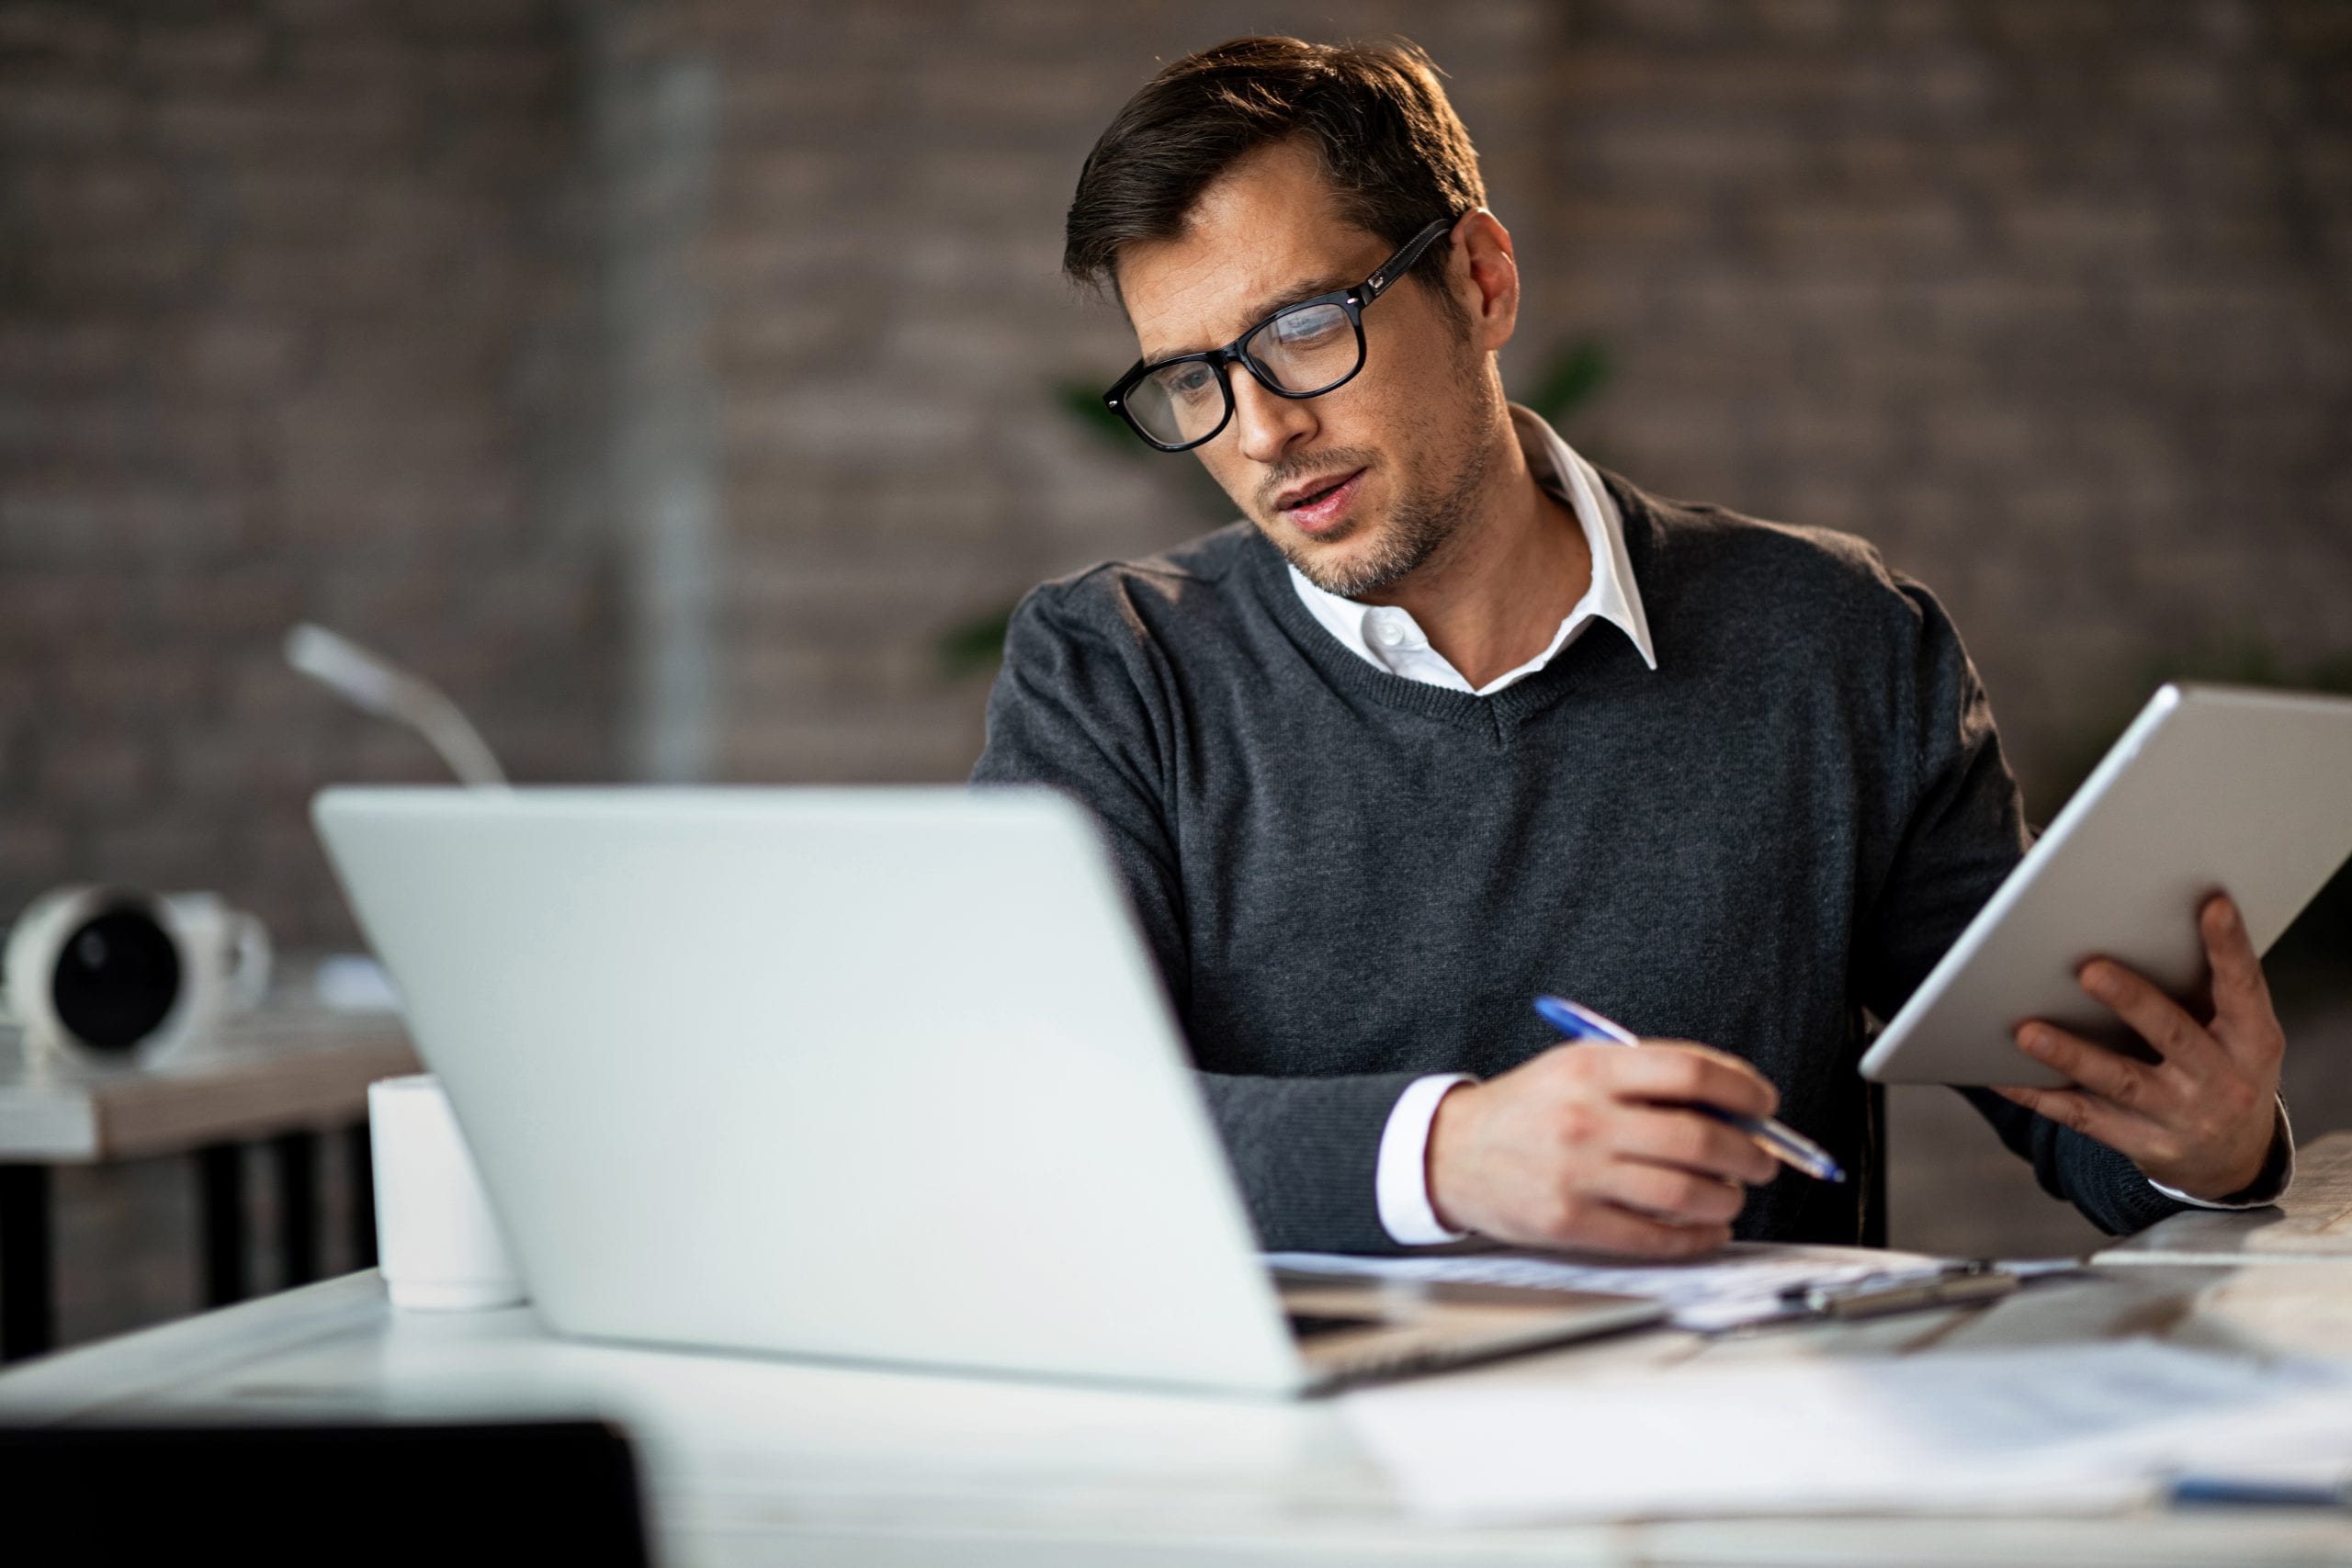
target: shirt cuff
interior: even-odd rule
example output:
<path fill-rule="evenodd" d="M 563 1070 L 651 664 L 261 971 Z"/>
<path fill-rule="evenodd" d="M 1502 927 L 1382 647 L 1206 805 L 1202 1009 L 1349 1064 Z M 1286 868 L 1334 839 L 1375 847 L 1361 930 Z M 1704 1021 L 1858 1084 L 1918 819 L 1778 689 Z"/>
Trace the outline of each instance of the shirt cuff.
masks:
<path fill-rule="evenodd" d="M 2150 1179 L 2149 1183 L 2157 1192 L 2180 1202 L 2201 1209 L 2233 1211 L 2269 1206 L 2282 1199 L 2291 1184 L 2296 1169 L 2294 1140 L 2287 1109 L 2282 1097 L 2278 1098 L 2273 1148 L 2263 1170 L 2248 1187 L 2224 1200 L 2213 1201 L 2196 1198 Z"/>
<path fill-rule="evenodd" d="M 1379 1145 L 1375 1176 L 1375 1193 L 1379 1221 L 1392 1240 L 1404 1247 L 1460 1241 L 1467 1233 L 1450 1230 L 1440 1222 L 1428 1191 L 1427 1145 L 1438 1105 L 1447 1092 L 1459 1084 L 1476 1081 L 1468 1075 L 1429 1075 L 1411 1082 L 1397 1098 L 1387 1119 Z"/>

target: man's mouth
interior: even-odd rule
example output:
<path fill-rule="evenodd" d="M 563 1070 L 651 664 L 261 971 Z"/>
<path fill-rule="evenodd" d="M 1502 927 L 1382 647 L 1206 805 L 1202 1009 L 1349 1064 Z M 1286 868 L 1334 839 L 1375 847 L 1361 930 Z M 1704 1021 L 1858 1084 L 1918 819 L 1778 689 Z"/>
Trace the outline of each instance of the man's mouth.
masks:
<path fill-rule="evenodd" d="M 1311 535 L 1329 530 L 1344 518 L 1360 489 L 1360 480 L 1366 470 L 1360 468 L 1345 474 L 1310 480 L 1289 492 L 1277 504 L 1277 512 L 1288 522 Z"/>

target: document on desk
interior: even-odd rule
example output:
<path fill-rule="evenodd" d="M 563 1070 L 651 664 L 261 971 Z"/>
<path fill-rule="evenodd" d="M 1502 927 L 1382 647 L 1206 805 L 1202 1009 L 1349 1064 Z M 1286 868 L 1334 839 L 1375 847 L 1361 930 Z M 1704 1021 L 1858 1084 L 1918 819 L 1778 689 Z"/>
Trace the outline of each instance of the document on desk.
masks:
<path fill-rule="evenodd" d="M 1385 1258 L 1312 1253 L 1267 1254 L 1266 1262 L 1275 1269 L 1366 1278 L 1490 1284 L 1641 1295 L 1666 1303 L 1677 1326 L 1702 1332 L 1713 1332 L 1790 1315 L 1781 1292 L 1791 1287 L 1845 1285 L 1883 1276 L 1890 1280 L 1935 1274 L 1947 1261 L 1924 1254 L 1858 1247 L 1733 1243 L 1702 1259 L 1670 1264 L 1618 1264 L 1521 1250 Z"/>
<path fill-rule="evenodd" d="M 1711 1367 L 1704 1358 L 1664 1371 L 1565 1382 L 1438 1382 L 1358 1393 L 1341 1401 L 1351 1426 L 1415 1514 L 1456 1523 L 1813 1513 L 2102 1512 L 2140 1504 L 2181 1473 L 2309 1482 L 2341 1478 L 2352 1461 L 2352 1369 L 2314 1362 L 2266 1362 L 2137 1340 L 2010 1349 L 1840 1357 L 1809 1353 Z"/>

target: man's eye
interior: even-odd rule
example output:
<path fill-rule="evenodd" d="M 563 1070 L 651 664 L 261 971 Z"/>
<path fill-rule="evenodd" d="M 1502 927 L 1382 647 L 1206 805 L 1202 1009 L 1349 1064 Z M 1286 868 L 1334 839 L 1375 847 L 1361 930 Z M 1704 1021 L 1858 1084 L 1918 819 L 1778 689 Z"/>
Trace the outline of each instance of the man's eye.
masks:
<path fill-rule="evenodd" d="M 1337 307 L 1325 305 L 1299 310 L 1277 318 L 1274 326 L 1275 336 L 1283 346 L 1293 348 L 1311 347 L 1329 341 L 1346 329 L 1346 314 Z"/>
<path fill-rule="evenodd" d="M 1210 393 L 1216 379 L 1214 373 L 1204 365 L 1195 363 L 1172 369 L 1160 377 L 1161 383 L 1171 397 L 1197 400 Z"/>

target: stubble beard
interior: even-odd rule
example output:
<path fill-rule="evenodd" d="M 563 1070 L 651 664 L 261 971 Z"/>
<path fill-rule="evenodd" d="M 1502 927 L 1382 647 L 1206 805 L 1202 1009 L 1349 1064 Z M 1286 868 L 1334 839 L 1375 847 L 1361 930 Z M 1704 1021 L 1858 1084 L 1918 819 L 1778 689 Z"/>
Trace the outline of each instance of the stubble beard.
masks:
<path fill-rule="evenodd" d="M 1491 454 L 1483 443 L 1462 454 L 1453 471 L 1435 491 L 1400 496 L 1365 549 L 1344 560 L 1336 560 L 1310 545 L 1277 538 L 1276 545 L 1289 563 L 1317 588 L 1340 598 L 1357 599 L 1392 586 L 1427 565 L 1459 532 L 1471 514 L 1488 471 Z"/>

